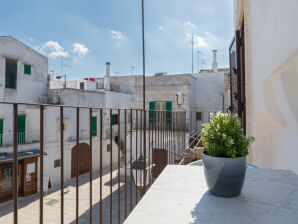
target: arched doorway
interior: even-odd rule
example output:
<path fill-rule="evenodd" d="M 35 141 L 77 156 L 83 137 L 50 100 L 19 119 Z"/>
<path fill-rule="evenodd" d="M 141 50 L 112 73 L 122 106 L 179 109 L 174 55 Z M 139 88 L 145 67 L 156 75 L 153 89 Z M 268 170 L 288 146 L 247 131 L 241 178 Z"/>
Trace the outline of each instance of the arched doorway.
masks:
<path fill-rule="evenodd" d="M 86 143 L 79 143 L 78 147 L 79 149 L 79 175 L 89 172 L 90 164 L 90 146 Z M 76 175 L 76 164 L 77 156 L 76 149 L 77 151 L 77 146 L 75 146 L 72 148 L 71 159 L 71 177 L 75 177 Z"/>

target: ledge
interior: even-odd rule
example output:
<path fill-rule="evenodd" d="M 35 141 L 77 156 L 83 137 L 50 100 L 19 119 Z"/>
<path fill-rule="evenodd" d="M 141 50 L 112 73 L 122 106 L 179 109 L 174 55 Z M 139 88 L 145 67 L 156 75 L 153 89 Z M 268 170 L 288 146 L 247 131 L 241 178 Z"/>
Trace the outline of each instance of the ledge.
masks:
<path fill-rule="evenodd" d="M 247 169 L 246 178 L 242 194 L 238 197 L 229 199 L 217 197 L 212 195 L 208 192 L 204 177 L 203 167 L 197 166 L 183 166 L 171 165 L 166 167 L 162 173 L 154 183 L 126 220 L 125 224 L 179 223 L 198 223 L 202 224 L 213 223 L 230 223 L 228 224 L 239 223 L 245 224 L 252 223 L 280 223 L 297 223 L 298 217 L 298 176 L 291 171 L 283 170 L 270 170 L 250 168 Z"/>

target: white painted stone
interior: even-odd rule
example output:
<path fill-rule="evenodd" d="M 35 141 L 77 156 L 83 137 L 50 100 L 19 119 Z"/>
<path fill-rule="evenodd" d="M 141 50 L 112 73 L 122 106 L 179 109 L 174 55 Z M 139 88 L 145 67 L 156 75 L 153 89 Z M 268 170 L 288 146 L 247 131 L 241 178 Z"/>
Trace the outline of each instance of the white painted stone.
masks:
<path fill-rule="evenodd" d="M 298 176 L 291 171 L 281 170 L 271 170 L 248 168 L 247 170 L 245 183 L 241 196 L 234 198 L 222 198 L 214 196 L 208 192 L 204 176 L 203 167 L 199 166 L 179 166 L 171 165 L 166 167 L 162 173 L 154 183 L 126 220 L 124 224 L 136 224 L 140 223 L 144 224 L 185 223 L 216 224 L 234 224 L 232 223 L 257 224 L 292 224 L 297 223 L 298 217 Z"/>

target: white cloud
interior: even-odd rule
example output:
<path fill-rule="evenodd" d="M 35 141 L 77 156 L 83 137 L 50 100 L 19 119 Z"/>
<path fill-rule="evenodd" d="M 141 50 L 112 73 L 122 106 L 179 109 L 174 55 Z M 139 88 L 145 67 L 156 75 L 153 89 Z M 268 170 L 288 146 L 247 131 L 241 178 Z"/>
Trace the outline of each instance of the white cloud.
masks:
<path fill-rule="evenodd" d="M 29 41 L 34 41 L 36 40 L 32 37 L 29 37 Z"/>
<path fill-rule="evenodd" d="M 196 27 L 194 24 L 189 21 L 188 21 L 184 23 L 184 26 L 190 29 L 195 29 Z"/>
<path fill-rule="evenodd" d="M 83 44 L 77 43 L 75 43 L 72 45 L 73 49 L 73 53 L 77 55 L 79 59 L 82 58 L 86 57 L 85 56 L 89 51 L 89 49 Z"/>
<path fill-rule="evenodd" d="M 164 31 L 166 29 L 162 26 L 158 26 L 158 29 Z"/>
<path fill-rule="evenodd" d="M 52 41 L 47 41 L 40 47 L 38 47 L 38 50 L 42 53 L 47 55 L 51 58 L 55 58 L 60 56 L 61 57 L 68 57 L 69 55 L 70 54 L 66 51 L 64 51 L 64 49 L 58 42 Z"/>
<path fill-rule="evenodd" d="M 123 33 L 119 31 L 112 30 L 110 31 L 112 38 L 112 40 L 116 41 L 116 47 L 119 47 L 121 43 L 121 42 L 124 38 L 124 34 Z"/>
<path fill-rule="evenodd" d="M 194 34 L 193 36 L 194 48 L 196 49 L 200 48 L 207 47 L 207 45 L 205 37 L 204 37 L 197 35 Z M 188 33 L 187 32 L 186 37 L 187 41 L 190 41 L 191 43 L 192 38 L 192 34 Z"/>
<path fill-rule="evenodd" d="M 112 30 L 110 32 L 112 36 L 112 39 L 121 40 L 125 37 L 124 36 L 122 33 L 123 32 Z"/>

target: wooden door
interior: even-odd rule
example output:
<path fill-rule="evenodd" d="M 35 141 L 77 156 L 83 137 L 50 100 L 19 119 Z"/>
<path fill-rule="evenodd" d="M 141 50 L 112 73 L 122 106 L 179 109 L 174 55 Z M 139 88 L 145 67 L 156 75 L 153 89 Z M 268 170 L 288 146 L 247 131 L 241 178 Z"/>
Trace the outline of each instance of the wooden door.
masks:
<path fill-rule="evenodd" d="M 86 143 L 80 143 L 78 149 L 79 147 L 79 175 L 89 172 L 90 168 L 90 146 Z M 77 154 L 76 152 L 77 148 L 75 145 L 72 149 L 72 154 L 71 173 L 71 177 L 77 176 L 76 175 L 76 166 Z"/>
<path fill-rule="evenodd" d="M 152 163 L 156 165 L 153 167 L 152 174 L 153 178 L 157 178 L 166 166 L 167 166 L 168 162 L 168 154 L 167 150 L 163 149 L 153 149 L 152 152 Z"/>
<path fill-rule="evenodd" d="M 33 194 L 37 193 L 37 159 L 35 156 L 34 158 L 30 158 L 24 159 L 24 176 L 23 180 L 24 186 L 24 196 L 32 195 Z"/>

